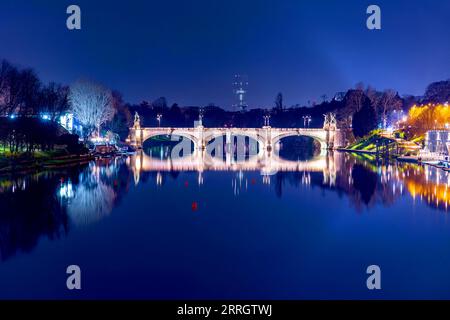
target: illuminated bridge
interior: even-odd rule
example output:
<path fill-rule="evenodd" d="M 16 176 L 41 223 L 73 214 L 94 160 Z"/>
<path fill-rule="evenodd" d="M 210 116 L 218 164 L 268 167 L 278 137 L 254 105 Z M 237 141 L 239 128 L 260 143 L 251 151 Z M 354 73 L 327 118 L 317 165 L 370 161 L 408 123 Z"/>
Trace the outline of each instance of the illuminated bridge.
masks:
<path fill-rule="evenodd" d="M 201 125 L 191 128 L 157 127 L 141 127 L 139 118 L 137 118 L 134 125 L 130 130 L 129 136 L 127 140 L 129 144 L 137 148 L 142 148 L 144 142 L 150 138 L 163 135 L 184 137 L 192 141 L 196 150 L 204 150 L 210 141 L 225 137 L 225 141 L 227 145 L 231 145 L 233 137 L 248 137 L 257 142 L 258 146 L 259 154 L 272 151 L 275 144 L 284 138 L 294 136 L 305 136 L 313 138 L 319 142 L 322 150 L 333 149 L 344 145 L 343 133 L 326 119 L 323 129 L 301 128 L 273 128 L 270 126 L 265 126 L 261 128 L 207 128 Z"/>

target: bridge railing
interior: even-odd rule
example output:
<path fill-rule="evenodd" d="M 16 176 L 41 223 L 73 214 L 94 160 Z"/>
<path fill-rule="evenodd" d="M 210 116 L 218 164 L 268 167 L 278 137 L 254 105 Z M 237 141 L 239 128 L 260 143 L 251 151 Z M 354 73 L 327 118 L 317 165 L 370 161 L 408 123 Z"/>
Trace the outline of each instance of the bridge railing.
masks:
<path fill-rule="evenodd" d="M 194 131 L 198 129 L 197 127 L 142 127 L 141 130 L 152 130 L 156 131 L 173 130 L 183 130 Z M 267 128 L 256 127 L 254 128 L 245 128 L 233 127 L 229 128 L 219 127 L 205 127 L 202 129 L 207 130 L 215 130 L 226 131 L 231 130 L 231 131 L 235 130 L 246 131 L 259 130 L 263 130 Z M 323 131 L 326 129 L 320 128 L 283 128 L 271 127 L 270 130 L 285 131 L 299 130 L 304 131 Z M 133 129 L 135 128 L 130 128 Z"/>

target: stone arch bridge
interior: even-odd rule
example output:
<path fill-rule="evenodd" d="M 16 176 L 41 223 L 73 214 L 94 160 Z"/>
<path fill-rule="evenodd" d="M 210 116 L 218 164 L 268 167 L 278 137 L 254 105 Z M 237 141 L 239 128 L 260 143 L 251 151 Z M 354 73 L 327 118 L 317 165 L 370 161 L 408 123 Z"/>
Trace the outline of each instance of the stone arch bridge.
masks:
<path fill-rule="evenodd" d="M 259 146 L 259 152 L 271 151 L 276 143 L 284 138 L 294 136 L 305 136 L 313 138 L 319 142 L 322 150 L 331 149 L 344 146 L 344 140 L 342 131 L 340 129 L 332 128 L 315 129 L 309 128 L 273 128 L 269 126 L 265 126 L 261 128 L 207 128 L 200 125 L 196 127 L 190 128 L 160 127 L 142 127 L 136 125 L 130 128 L 130 133 L 127 140 L 129 144 L 137 148 L 142 148 L 143 144 L 146 140 L 156 136 L 165 135 L 185 137 L 193 142 L 195 148 L 200 150 L 205 149 L 208 143 L 214 139 L 221 137 L 225 137 L 227 144 L 231 143 L 234 136 L 243 136 L 256 140 Z"/>

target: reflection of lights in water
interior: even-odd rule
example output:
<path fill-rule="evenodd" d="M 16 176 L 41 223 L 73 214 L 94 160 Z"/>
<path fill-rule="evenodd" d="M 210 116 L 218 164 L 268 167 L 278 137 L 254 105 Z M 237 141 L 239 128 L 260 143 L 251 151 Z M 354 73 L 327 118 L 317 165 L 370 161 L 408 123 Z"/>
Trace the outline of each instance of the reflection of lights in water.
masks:
<path fill-rule="evenodd" d="M 434 207 L 439 207 L 447 210 L 450 199 L 450 195 L 448 191 L 448 186 L 444 179 L 440 178 L 448 174 L 443 171 L 435 168 L 425 167 L 423 175 L 416 175 L 406 178 L 405 183 L 407 189 L 414 199 L 419 195 L 421 201 L 425 201 Z"/>
<path fill-rule="evenodd" d="M 140 157 L 136 157 L 135 160 L 135 167 L 139 172 L 141 169 L 141 162 Z"/>
<path fill-rule="evenodd" d="M 82 182 L 76 189 L 74 195 L 67 206 L 67 211 L 72 222 L 76 225 L 85 225 L 99 220 L 110 213 L 112 210 L 115 197 L 115 193 L 111 187 L 100 181 L 97 183 L 92 184 L 89 182 Z"/>
<path fill-rule="evenodd" d="M 198 183 L 199 187 L 201 184 L 202 186 L 204 181 L 203 179 L 203 175 L 201 171 L 199 171 L 198 176 Z"/>
<path fill-rule="evenodd" d="M 74 197 L 73 186 L 71 181 L 69 179 L 67 182 L 63 183 L 61 183 L 59 191 L 59 196 L 62 198 L 69 199 Z"/>
<path fill-rule="evenodd" d="M 302 176 L 301 182 L 304 186 L 305 185 L 309 186 L 311 183 L 311 176 L 309 172 L 304 172 Z"/>
<path fill-rule="evenodd" d="M 239 195 L 242 188 L 242 184 L 244 177 L 244 173 L 241 171 L 240 171 L 236 174 L 235 178 L 232 179 L 232 184 L 234 192 L 234 195 Z M 248 189 L 247 178 L 245 181 L 245 188 L 246 190 Z"/>
<path fill-rule="evenodd" d="M 283 159 L 274 154 L 259 154 L 242 161 L 232 161 L 230 157 L 223 159 L 205 152 L 197 152 L 188 156 L 178 157 L 168 157 L 166 161 L 158 159 L 160 157 L 153 157 L 143 153 L 135 155 L 131 165 L 135 171 L 155 172 L 160 171 L 190 171 L 194 170 L 199 171 L 215 170 L 232 171 L 252 171 L 259 170 L 263 175 L 268 174 L 274 174 L 280 171 L 286 172 L 301 171 L 322 172 L 327 169 L 334 172 L 339 169 L 338 165 L 333 162 L 338 159 L 331 156 L 323 156 L 312 159 L 308 161 L 292 161 Z"/>
<path fill-rule="evenodd" d="M 263 184 L 270 185 L 271 181 L 270 175 L 263 175 Z"/>
<path fill-rule="evenodd" d="M 101 162 L 101 166 L 96 163 L 91 163 L 89 170 L 79 176 L 79 183 L 75 185 L 69 180 L 61 185 L 60 196 L 67 199 L 67 213 L 71 221 L 75 225 L 86 225 L 97 221 L 110 214 L 114 206 L 114 201 L 116 197 L 115 190 L 107 183 L 101 179 L 110 179 L 117 169 L 118 161 L 112 164 Z"/>
<path fill-rule="evenodd" d="M 157 172 L 156 179 L 156 183 L 158 186 L 162 185 L 162 180 L 163 178 L 161 172 Z"/>
<path fill-rule="evenodd" d="M 242 182 L 244 175 L 242 170 L 241 169 L 238 173 L 238 177 L 240 182 Z"/>

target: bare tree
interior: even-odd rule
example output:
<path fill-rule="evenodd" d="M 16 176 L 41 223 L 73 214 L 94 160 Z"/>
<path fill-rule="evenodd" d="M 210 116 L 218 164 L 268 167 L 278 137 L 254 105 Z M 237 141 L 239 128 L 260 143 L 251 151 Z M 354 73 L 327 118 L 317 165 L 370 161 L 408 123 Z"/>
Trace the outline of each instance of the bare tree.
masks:
<path fill-rule="evenodd" d="M 284 110 L 283 109 L 283 96 L 281 92 L 277 94 L 275 101 L 275 110 L 280 111 Z"/>
<path fill-rule="evenodd" d="M 40 110 L 40 99 L 42 84 L 38 77 L 36 73 L 33 69 L 28 68 L 20 71 L 19 77 L 20 99 L 21 102 L 19 111 L 21 115 L 29 116 L 39 114 Z"/>
<path fill-rule="evenodd" d="M 7 61 L 3 60 L 1 63 L 0 68 L 0 115 L 6 113 L 9 100 L 10 100 L 9 79 L 10 74 L 12 67 Z"/>
<path fill-rule="evenodd" d="M 380 98 L 380 96 L 379 92 L 376 91 L 376 89 L 369 85 L 366 90 L 365 93 L 367 97 L 368 97 L 373 108 L 377 108 Z"/>
<path fill-rule="evenodd" d="M 39 99 L 41 87 L 41 83 L 36 74 L 32 69 L 19 70 L 8 62 L 3 60 L 0 67 L 0 114 L 8 114 L 19 113 L 23 115 L 31 115 L 39 113 Z"/>
<path fill-rule="evenodd" d="M 361 109 L 366 98 L 364 91 L 357 89 L 355 90 L 349 90 L 346 97 L 346 104 L 348 104 L 354 113 Z"/>
<path fill-rule="evenodd" d="M 112 119 L 115 112 L 111 91 L 100 85 L 87 81 L 78 81 L 70 87 L 69 99 L 70 107 L 75 117 L 83 126 L 83 132 L 86 137 L 90 135 L 96 129 L 99 134 L 101 126 Z"/>
<path fill-rule="evenodd" d="M 401 108 L 402 104 L 401 99 L 397 96 L 397 92 L 391 89 L 386 89 L 383 93 L 378 104 L 378 113 L 380 116 L 383 122 L 383 127 L 386 127 L 387 119 L 389 113 L 395 110 L 399 110 Z"/>
<path fill-rule="evenodd" d="M 54 121 L 66 111 L 68 110 L 69 106 L 68 96 L 69 94 L 69 88 L 65 86 L 52 82 L 45 86 L 42 90 L 41 95 L 42 111 L 48 113 L 52 121 Z"/>

